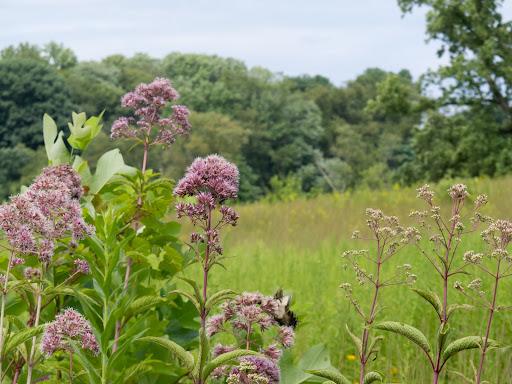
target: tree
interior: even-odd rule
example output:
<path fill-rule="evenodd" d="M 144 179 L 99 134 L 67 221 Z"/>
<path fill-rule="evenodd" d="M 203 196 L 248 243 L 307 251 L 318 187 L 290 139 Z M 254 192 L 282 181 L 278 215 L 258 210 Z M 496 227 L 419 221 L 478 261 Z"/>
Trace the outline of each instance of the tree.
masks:
<path fill-rule="evenodd" d="M 243 109 L 250 101 L 250 94 L 246 91 L 249 85 L 247 68 L 243 62 L 230 58 L 223 58 L 216 56 L 212 56 L 196 54 L 187 54 L 173 53 L 163 58 L 163 67 L 165 75 L 171 79 L 182 95 L 182 102 L 197 112 L 216 111 L 230 115 L 234 114 L 236 109 Z"/>
<path fill-rule="evenodd" d="M 53 115 L 60 125 L 64 125 L 70 113 L 74 108 L 74 104 L 71 102 L 69 88 L 53 67 L 41 61 L 23 58 L 0 59 L 0 147 L 7 147 L 22 143 L 28 147 L 34 149 L 41 145 L 43 141 L 41 133 L 41 120 L 44 113 Z"/>
<path fill-rule="evenodd" d="M 120 111 L 120 98 L 126 92 L 121 87 L 119 82 L 120 74 L 120 70 L 114 66 L 109 64 L 94 62 L 82 62 L 64 72 L 64 75 L 69 86 L 73 101 L 79 106 L 79 110 L 87 113 L 87 115 L 98 115 L 105 109 L 105 119 L 108 120 L 110 116 L 117 115 Z"/>
<path fill-rule="evenodd" d="M 42 57 L 46 59 L 49 64 L 52 65 L 58 69 L 66 69 L 74 66 L 79 62 L 74 52 L 70 49 L 65 47 L 61 44 L 54 42 L 50 42 L 43 47 L 42 53 Z"/>
<path fill-rule="evenodd" d="M 502 112 L 507 117 L 503 123 L 503 131 L 512 132 L 512 71 L 510 65 L 512 61 L 512 21 L 504 21 L 500 9 L 504 4 L 504 0 L 398 0 L 398 4 L 404 13 L 411 12 L 416 6 L 424 6 L 428 7 L 427 20 L 427 34 L 429 39 L 442 42 L 438 53 L 439 57 L 448 56 L 449 64 L 441 67 L 427 77 L 427 84 L 434 84 L 440 87 L 443 93 L 442 103 L 470 107 L 492 107 Z"/>

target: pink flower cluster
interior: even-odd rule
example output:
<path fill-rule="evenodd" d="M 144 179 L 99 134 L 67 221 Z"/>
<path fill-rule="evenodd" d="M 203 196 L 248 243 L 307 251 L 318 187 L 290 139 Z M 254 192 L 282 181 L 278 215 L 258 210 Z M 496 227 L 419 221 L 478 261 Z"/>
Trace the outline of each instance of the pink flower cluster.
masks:
<path fill-rule="evenodd" d="M 292 327 L 284 326 L 279 326 L 277 319 L 279 312 L 280 303 L 272 297 L 263 295 L 259 293 L 244 292 L 232 300 L 226 303 L 222 307 L 222 313 L 209 318 L 207 322 L 207 335 L 211 337 L 216 334 L 227 330 L 225 327 L 226 323 L 230 323 L 235 332 L 252 333 L 258 327 L 261 332 L 265 332 L 274 326 L 278 327 L 278 333 L 277 340 L 282 347 L 288 348 L 292 346 L 294 341 L 294 332 Z M 271 350 L 268 355 L 279 359 L 278 353 L 273 353 Z M 276 349 L 273 344 L 271 349 Z"/>
<path fill-rule="evenodd" d="M 73 244 L 93 232 L 94 228 L 86 224 L 83 218 L 79 200 L 82 195 L 82 189 L 79 175 L 67 164 L 45 168 L 26 191 L 18 195 L 11 197 L 10 202 L 0 206 L 0 228 L 5 234 L 10 245 L 15 252 L 29 254 L 34 254 L 38 256 L 41 262 L 48 263 L 53 255 L 56 241 L 70 236 Z"/>
<path fill-rule="evenodd" d="M 134 91 L 128 93 L 121 98 L 121 105 L 132 110 L 135 117 L 121 117 L 114 121 L 111 130 L 111 136 L 113 139 L 120 138 L 137 138 L 145 140 L 152 140 L 149 144 L 158 144 L 169 145 L 175 142 L 177 135 L 184 135 L 188 133 L 191 127 L 188 119 L 189 115 L 189 110 L 184 105 L 173 105 L 171 115 L 167 117 L 162 117 L 162 112 L 167 103 L 176 100 L 180 97 L 177 92 L 172 86 L 169 80 L 164 78 L 156 78 L 154 81 L 148 84 L 143 83 L 137 86 Z M 151 134 L 154 129 L 158 130 L 155 138 L 151 138 Z"/>
<path fill-rule="evenodd" d="M 227 384 L 243 384 L 247 383 L 256 384 L 277 384 L 280 380 L 280 371 L 276 361 L 257 356 L 248 356 L 240 359 L 240 364 L 232 369 L 227 379 Z"/>
<path fill-rule="evenodd" d="M 44 332 L 41 343 L 41 350 L 45 355 L 49 356 L 59 350 L 70 351 L 73 349 L 69 344 L 68 339 L 79 341 L 81 345 L 82 349 L 89 350 L 96 355 L 99 353 L 99 347 L 91 326 L 89 322 L 79 313 L 73 309 L 69 308 L 62 313 L 56 316 L 55 320 L 47 325 Z"/>
<path fill-rule="evenodd" d="M 239 216 L 234 209 L 222 204 L 225 200 L 238 197 L 239 173 L 237 167 L 220 156 L 216 155 L 211 155 L 204 158 L 197 158 L 187 170 L 186 174 L 178 183 L 174 191 L 175 195 L 181 197 L 196 197 L 195 202 L 191 203 L 180 202 L 176 206 L 177 213 L 179 218 L 187 216 L 194 225 L 198 224 L 206 231 L 202 234 L 191 233 L 191 243 L 208 243 L 212 251 L 222 255 L 222 249 L 219 244 L 219 230 L 225 225 L 236 226 Z M 212 212 L 218 208 L 221 215 L 218 225 L 212 226 L 208 223 Z"/>
<path fill-rule="evenodd" d="M 89 274 L 90 272 L 90 268 L 88 262 L 85 260 L 79 259 L 75 259 L 74 262 L 76 272 L 84 274 Z"/>
<path fill-rule="evenodd" d="M 179 196 L 195 196 L 202 192 L 208 194 L 213 201 L 223 201 L 228 199 L 237 197 L 239 182 L 239 175 L 238 168 L 233 164 L 229 162 L 219 155 L 210 155 L 205 158 L 197 158 L 189 167 L 184 178 L 179 181 L 175 189 L 174 193 Z"/>

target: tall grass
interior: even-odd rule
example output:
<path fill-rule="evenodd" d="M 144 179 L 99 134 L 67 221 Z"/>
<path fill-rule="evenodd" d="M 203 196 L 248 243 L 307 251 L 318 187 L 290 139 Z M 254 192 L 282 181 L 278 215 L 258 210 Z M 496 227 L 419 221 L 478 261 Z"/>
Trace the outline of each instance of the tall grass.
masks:
<path fill-rule="evenodd" d="M 387 214 L 397 215 L 405 222 L 411 209 L 422 208 L 413 188 L 394 188 L 390 190 L 376 191 L 365 190 L 335 195 L 325 195 L 312 199 L 302 199 L 285 203 L 258 203 L 240 206 L 240 225 L 225 236 L 226 269 L 217 269 L 213 275 L 212 285 L 244 290 L 256 290 L 269 293 L 280 287 L 293 294 L 293 306 L 300 318 L 295 352 L 298 357 L 314 344 L 323 343 L 328 347 L 334 365 L 340 366 L 349 375 L 356 372 L 356 363 L 350 358 L 357 353 L 345 330 L 345 323 L 357 330 L 359 321 L 338 287 L 343 282 L 354 282 L 353 272 L 342 268 L 340 255 L 346 249 L 367 248 L 368 244 L 350 239 L 353 229 L 365 229 L 364 211 L 366 207 L 380 208 Z M 430 383 L 430 375 L 423 357 L 403 339 L 394 338 L 388 333 L 380 354 L 373 366 L 386 374 L 389 382 L 416 383 Z M 407 287 L 385 289 L 382 302 L 384 306 L 380 319 L 403 321 L 417 326 L 433 339 L 436 325 L 433 312 Z M 512 218 L 510 195 L 512 188 L 512 176 L 495 180 L 483 179 L 464 180 L 473 198 L 480 193 L 488 194 L 490 202 L 484 212 L 495 217 Z M 418 275 L 417 287 L 439 290 L 432 282 L 437 281 L 432 270 L 414 248 L 409 247 L 396 256 L 395 263 L 408 263 L 413 265 L 414 273 Z M 485 378 L 493 383 L 510 383 L 512 375 L 512 360 L 509 349 L 491 352 Z M 459 313 L 452 323 L 457 325 L 453 332 L 455 336 L 483 334 L 485 311 L 478 309 L 469 313 Z M 449 370 L 461 371 L 468 376 L 472 375 L 470 360 L 476 362 L 476 352 L 463 352 L 453 360 L 442 381 L 446 383 L 463 382 Z M 506 344 L 512 342 L 512 315 L 500 311 L 493 329 L 493 337 Z M 464 241 L 461 248 L 477 250 L 482 248 L 478 233 Z M 502 286 L 501 301 L 512 305 L 511 284 Z M 448 204 L 447 188 L 452 182 L 444 182 L 434 187 L 440 196 L 445 196 Z M 464 301 L 454 290 L 450 298 L 451 303 Z M 369 296 L 360 290 L 361 304 Z"/>

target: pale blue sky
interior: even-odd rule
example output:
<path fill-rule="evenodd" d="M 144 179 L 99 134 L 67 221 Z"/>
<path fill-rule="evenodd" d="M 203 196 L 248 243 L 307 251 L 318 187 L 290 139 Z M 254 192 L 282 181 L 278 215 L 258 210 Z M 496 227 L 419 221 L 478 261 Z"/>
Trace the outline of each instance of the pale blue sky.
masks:
<path fill-rule="evenodd" d="M 0 48 L 26 41 L 37 44 L 43 44 L 51 40 L 61 42 L 74 50 L 80 59 L 98 59 L 113 53 L 130 54 L 144 52 L 159 58 L 172 51 L 207 53 L 233 57 L 243 60 L 250 66 L 263 66 L 273 71 L 293 75 L 306 73 L 325 75 L 337 84 L 353 78 L 367 67 L 377 66 L 389 70 L 409 69 L 416 77 L 430 68 L 435 68 L 440 62 L 435 53 L 437 44 L 425 44 L 425 29 L 424 12 L 419 10 L 402 18 L 395 0 L 147 0 L 104 1 L 99 0 L 0 0 Z M 512 14 L 512 0 L 506 0 L 505 14 L 510 18 Z"/>

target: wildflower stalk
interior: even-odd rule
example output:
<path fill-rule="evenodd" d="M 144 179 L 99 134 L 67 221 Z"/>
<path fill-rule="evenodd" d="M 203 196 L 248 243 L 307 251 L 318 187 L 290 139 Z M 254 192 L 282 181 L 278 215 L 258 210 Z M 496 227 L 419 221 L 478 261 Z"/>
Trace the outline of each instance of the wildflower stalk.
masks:
<path fill-rule="evenodd" d="M 167 117 L 162 117 L 162 110 L 168 102 L 177 100 L 179 96 L 168 79 L 157 78 L 152 82 L 148 84 L 141 83 L 132 91 L 123 96 L 121 100 L 121 105 L 132 110 L 137 119 L 130 117 L 120 117 L 113 123 L 111 131 L 111 138 L 115 139 L 120 138 L 134 139 L 143 143 L 143 156 L 141 170 L 141 181 L 137 198 L 136 211 L 134 215 L 134 228 L 138 230 L 141 210 L 143 206 L 143 196 L 145 184 L 145 175 L 147 167 L 149 150 L 150 146 L 156 144 L 168 146 L 175 142 L 177 135 L 186 135 L 191 127 L 188 118 L 189 112 L 186 107 L 178 105 L 172 105 L 172 114 Z M 131 257 L 127 257 L 125 274 L 122 293 L 126 294 L 128 287 L 133 261 Z M 121 320 L 116 320 L 114 339 L 112 347 L 114 353 L 117 349 L 122 326 Z M 156 130 L 156 136 L 152 133 Z"/>
<path fill-rule="evenodd" d="M 383 272 L 383 265 L 388 261 L 407 243 L 417 239 L 417 229 L 410 227 L 405 228 L 401 226 L 397 217 L 393 216 L 386 216 L 381 210 L 368 208 L 366 211 L 367 223 L 371 233 L 371 237 L 367 239 L 375 243 L 376 247 L 375 257 L 370 257 L 367 250 L 351 250 L 343 252 L 343 258 L 350 263 L 356 273 L 356 278 L 360 285 L 370 284 L 372 288 L 370 307 L 366 313 L 352 294 L 352 284 L 344 283 L 340 287 L 345 290 L 346 296 L 354 307 L 364 323 L 361 337 L 359 338 L 351 333 L 347 325 L 347 330 L 357 346 L 359 354 L 359 383 L 363 384 L 367 378 L 367 366 L 372 354 L 376 356 L 378 351 L 376 343 L 381 339 L 377 337 L 372 340 L 370 336 L 371 329 L 375 322 L 378 311 L 379 299 L 382 289 L 388 286 L 410 283 L 414 282 L 416 276 L 410 273 L 411 266 L 407 264 L 397 267 L 395 274 L 385 280 Z M 371 271 L 366 271 L 359 263 L 359 258 L 364 258 L 375 266 Z M 355 231 L 352 237 L 356 239 L 360 238 L 359 232 Z"/>
<path fill-rule="evenodd" d="M 480 384 L 484 366 L 485 357 L 489 347 L 488 341 L 489 341 L 490 332 L 495 311 L 496 311 L 496 304 L 498 288 L 499 283 L 500 279 L 500 270 L 501 260 L 498 260 L 497 269 L 494 279 L 493 292 L 492 301 L 489 307 L 489 312 L 483 344 L 481 350 L 480 360 L 476 378 L 476 384 Z"/>
<path fill-rule="evenodd" d="M 492 297 L 490 301 L 484 300 L 488 311 L 485 333 L 481 347 L 480 358 L 475 383 L 480 384 L 482 379 L 486 355 L 488 351 L 495 343 L 490 339 L 490 335 L 493 319 L 498 308 L 497 301 L 498 289 L 501 278 L 511 277 L 510 270 L 512 267 L 512 259 L 508 253 L 507 248 L 512 239 L 512 222 L 507 220 L 492 220 L 491 218 L 489 227 L 482 233 L 482 238 L 491 248 L 490 258 L 496 262 L 496 268 L 494 273 L 484 267 L 480 266 L 482 270 L 486 271 L 488 275 L 492 276 Z M 478 279 L 471 283 L 468 287 L 476 289 L 480 296 L 483 296 L 484 292 L 478 291 L 482 280 Z M 472 252 L 473 257 L 472 260 L 477 265 L 481 262 L 482 258 L 480 254 L 476 258 Z M 506 261 L 509 265 L 504 269 Z"/>
<path fill-rule="evenodd" d="M 179 197 L 194 197 L 194 202 L 187 203 L 181 202 L 176 205 L 176 210 L 179 218 L 188 216 L 193 225 L 201 228 L 201 233 L 193 232 L 191 236 L 191 249 L 195 252 L 197 260 L 201 265 L 202 287 L 194 282 L 188 282 L 194 287 L 195 297 L 200 318 L 198 361 L 194 369 L 193 380 L 195 384 L 203 384 L 204 380 L 203 375 L 204 364 L 208 354 L 208 342 L 207 317 L 211 306 L 207 307 L 208 293 L 208 281 L 210 269 L 222 256 L 222 249 L 220 245 L 219 230 L 226 225 L 236 225 L 239 215 L 232 209 L 221 204 L 228 199 L 236 198 L 238 191 L 239 173 L 237 167 L 218 155 L 212 155 L 205 158 L 197 158 L 188 169 L 185 175 L 178 183 L 174 191 L 175 195 Z M 216 208 L 222 216 L 217 223 L 212 223 L 213 213 Z M 204 254 L 201 250 L 199 244 L 204 244 Z"/>
<path fill-rule="evenodd" d="M 12 250 L 8 262 L 7 269 L 2 289 L 1 303 L 0 316 L 0 351 L 3 351 L 4 339 L 4 327 L 5 309 L 7 290 L 8 280 L 10 273 L 12 257 L 14 256 Z M 3 377 L 3 357 L 0 352 L 0 377 Z"/>
<path fill-rule="evenodd" d="M 208 314 L 205 305 L 207 301 L 207 294 L 208 280 L 210 256 L 211 250 L 210 251 L 211 235 L 211 220 L 212 212 L 211 208 L 208 208 L 207 216 L 206 237 L 206 242 L 205 255 L 203 263 L 203 276 L 202 299 L 203 301 L 201 311 L 201 324 L 202 332 L 206 335 L 206 319 Z"/>
<path fill-rule="evenodd" d="M 455 232 L 456 221 L 452 219 L 452 223 L 448 232 L 448 237 L 444 257 L 444 262 L 442 263 L 443 295 L 440 323 L 440 328 L 446 327 L 448 320 L 447 310 L 448 306 L 448 295 L 450 271 L 450 257 L 453 239 Z M 442 346 L 439 346 L 435 360 L 433 383 L 438 384 L 440 373 L 443 367 L 442 362 Z M 454 205 L 452 212 L 452 217 L 459 213 L 457 209 Z M 442 231 L 441 227 L 438 228 Z"/>
<path fill-rule="evenodd" d="M 27 363 L 27 384 L 32 384 L 32 376 L 36 346 L 37 336 L 32 337 L 32 344 L 31 349 Z M 37 327 L 39 324 L 40 316 L 42 301 L 42 286 L 43 285 L 39 284 L 36 290 L 36 312 L 33 327 Z"/>
<path fill-rule="evenodd" d="M 363 331 L 362 340 L 362 345 L 360 359 L 360 370 L 359 383 L 362 384 L 364 383 L 364 379 L 366 372 L 366 365 L 370 356 L 368 352 L 369 330 L 375 319 L 376 312 L 379 292 L 381 285 L 382 252 L 381 251 L 380 240 L 377 234 L 377 262 L 376 275 L 374 285 L 374 290 L 372 302 L 369 317 L 365 321 L 365 326 Z"/>

